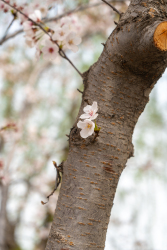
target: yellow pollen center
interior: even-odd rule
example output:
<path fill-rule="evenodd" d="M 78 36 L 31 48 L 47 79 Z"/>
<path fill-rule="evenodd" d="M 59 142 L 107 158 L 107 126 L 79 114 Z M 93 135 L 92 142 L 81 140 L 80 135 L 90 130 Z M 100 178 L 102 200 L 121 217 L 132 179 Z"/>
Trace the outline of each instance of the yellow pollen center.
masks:
<path fill-rule="evenodd" d="M 87 129 L 89 129 L 93 126 L 92 125 L 88 123 L 87 125 Z"/>
<path fill-rule="evenodd" d="M 73 44 L 73 40 L 69 40 L 69 44 L 72 45 Z"/>
<path fill-rule="evenodd" d="M 60 33 L 60 36 L 63 36 L 64 34 L 64 32 L 62 30 Z"/>

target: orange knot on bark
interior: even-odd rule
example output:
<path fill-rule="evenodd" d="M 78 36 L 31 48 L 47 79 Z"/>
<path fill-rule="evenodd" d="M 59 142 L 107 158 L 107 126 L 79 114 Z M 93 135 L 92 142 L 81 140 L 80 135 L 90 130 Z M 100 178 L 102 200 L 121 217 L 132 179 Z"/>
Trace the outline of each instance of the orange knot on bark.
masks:
<path fill-rule="evenodd" d="M 157 27 L 154 33 L 154 42 L 155 46 L 161 50 L 162 51 L 167 51 L 167 21 L 160 23 Z"/>

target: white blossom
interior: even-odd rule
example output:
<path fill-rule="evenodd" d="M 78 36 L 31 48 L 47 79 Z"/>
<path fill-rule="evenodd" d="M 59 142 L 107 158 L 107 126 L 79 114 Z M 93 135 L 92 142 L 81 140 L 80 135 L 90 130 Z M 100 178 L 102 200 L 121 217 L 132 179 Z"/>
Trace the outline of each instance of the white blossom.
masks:
<path fill-rule="evenodd" d="M 30 21 L 26 21 L 23 23 L 23 27 L 25 34 L 26 32 L 26 36 L 28 36 L 32 37 L 34 34 L 33 28 L 35 28 L 34 24 Z"/>
<path fill-rule="evenodd" d="M 86 119 L 83 121 L 79 121 L 77 124 L 78 128 L 79 128 L 83 129 L 80 131 L 80 134 L 82 138 L 86 138 L 91 135 L 93 134 L 95 126 L 94 122 L 90 121 L 92 120 Z"/>
<path fill-rule="evenodd" d="M 34 13 L 30 14 L 29 17 L 31 19 L 36 22 L 41 22 L 42 15 L 40 10 L 35 10 Z"/>
<path fill-rule="evenodd" d="M 67 49 L 73 50 L 71 51 L 76 52 L 78 51 L 78 47 L 77 44 L 78 46 L 81 42 L 81 38 L 78 36 L 77 35 L 75 32 L 72 32 L 67 36 L 65 46 Z"/>
<path fill-rule="evenodd" d="M 61 27 L 59 27 L 53 31 L 55 31 L 55 32 L 52 37 L 53 40 L 56 40 L 61 41 L 65 40 L 65 39 L 67 36 L 69 32 L 69 30 L 67 26 L 65 25 Z"/>
<path fill-rule="evenodd" d="M 52 42 L 49 40 L 47 40 L 46 44 L 42 49 L 42 50 L 44 57 L 45 57 L 50 60 L 54 60 L 58 54 L 58 50 L 59 50 L 57 45 Z"/>
<path fill-rule="evenodd" d="M 63 27 L 67 27 L 70 31 L 72 23 L 72 19 L 69 17 L 65 17 L 61 19 L 60 20 L 60 27 L 62 28 Z"/>
<path fill-rule="evenodd" d="M 92 106 L 90 105 L 88 105 L 82 110 L 86 113 L 84 114 L 83 114 L 79 117 L 82 119 L 88 119 L 93 120 L 97 118 L 98 114 L 96 113 L 98 109 L 97 102 L 93 102 Z"/>

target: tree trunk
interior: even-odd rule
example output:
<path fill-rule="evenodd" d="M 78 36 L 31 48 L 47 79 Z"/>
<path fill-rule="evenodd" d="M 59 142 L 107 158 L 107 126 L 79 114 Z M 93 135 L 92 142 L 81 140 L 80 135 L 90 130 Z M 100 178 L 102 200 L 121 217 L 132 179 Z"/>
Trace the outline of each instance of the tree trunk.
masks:
<path fill-rule="evenodd" d="M 6 210 L 8 194 L 8 187 L 6 184 L 5 186 L 1 184 L 0 186 L 1 198 L 0 215 L 0 249 L 2 250 L 6 250 L 6 233 L 7 225 L 6 214 Z"/>
<path fill-rule="evenodd" d="M 165 22 L 167 15 L 167 0 L 132 0 L 127 12 L 122 16 L 117 26 L 106 42 L 104 49 L 99 59 L 84 75 L 84 90 L 81 107 L 78 116 L 70 134 L 70 147 L 67 161 L 64 164 L 64 172 L 63 179 L 53 223 L 51 229 L 46 249 L 49 250 L 73 250 L 104 249 L 105 245 L 106 233 L 115 194 L 119 178 L 125 166 L 127 161 L 133 154 L 132 136 L 134 128 L 139 117 L 143 111 L 149 99 L 149 94 L 154 85 L 161 76 L 167 66 L 167 62 L 166 58 L 167 54 L 167 22 Z M 83 140 L 80 136 L 80 131 L 76 125 L 83 110 L 87 103 L 92 104 L 93 101 L 97 101 L 99 109 L 98 112 L 97 125 L 101 127 L 99 137 L 93 142 L 94 135 Z"/>

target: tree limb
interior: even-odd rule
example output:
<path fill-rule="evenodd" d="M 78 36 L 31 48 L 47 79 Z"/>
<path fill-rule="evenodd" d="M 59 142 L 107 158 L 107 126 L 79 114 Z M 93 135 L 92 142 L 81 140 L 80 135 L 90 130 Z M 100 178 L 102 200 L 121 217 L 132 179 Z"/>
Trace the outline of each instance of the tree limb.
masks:
<path fill-rule="evenodd" d="M 108 5 L 116 12 L 121 16 L 122 13 L 118 11 L 115 7 L 105 0 L 101 0 Z"/>

